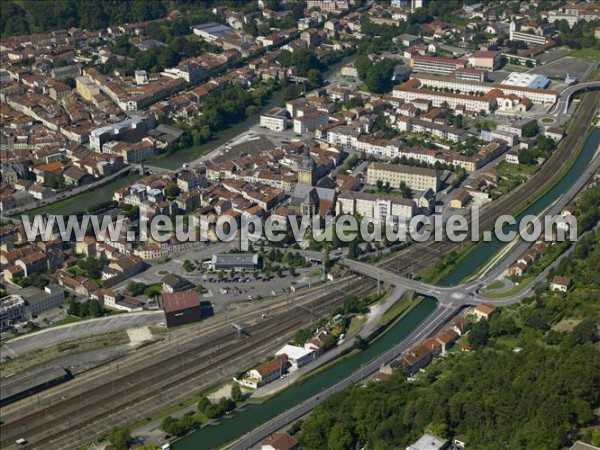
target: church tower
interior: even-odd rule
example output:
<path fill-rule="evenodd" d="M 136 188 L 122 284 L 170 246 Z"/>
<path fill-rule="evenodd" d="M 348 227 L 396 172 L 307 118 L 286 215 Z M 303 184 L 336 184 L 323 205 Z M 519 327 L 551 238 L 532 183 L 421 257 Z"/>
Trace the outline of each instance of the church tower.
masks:
<path fill-rule="evenodd" d="M 309 184 L 307 185 L 313 186 L 315 182 L 315 175 L 316 163 L 307 150 L 304 154 L 298 164 L 298 183 Z"/>

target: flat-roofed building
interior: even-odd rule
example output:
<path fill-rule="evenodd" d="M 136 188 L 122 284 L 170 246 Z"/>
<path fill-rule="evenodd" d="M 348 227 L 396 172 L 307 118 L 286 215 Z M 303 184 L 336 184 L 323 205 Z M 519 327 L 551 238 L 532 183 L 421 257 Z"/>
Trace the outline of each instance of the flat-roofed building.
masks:
<path fill-rule="evenodd" d="M 392 164 L 373 162 L 369 164 L 367 171 L 367 183 L 374 186 L 380 179 L 384 184 L 389 183 L 391 187 L 398 188 L 403 181 L 411 190 L 423 191 L 430 189 L 436 192 L 439 190 L 440 182 L 439 172 L 434 169 L 416 167 L 399 164 Z"/>
<path fill-rule="evenodd" d="M 211 265 L 213 269 L 242 269 L 249 268 L 253 269 L 259 267 L 260 261 L 258 254 L 243 254 L 234 253 L 230 254 L 212 254 Z"/>
<path fill-rule="evenodd" d="M 358 214 L 363 217 L 375 219 L 381 223 L 388 221 L 399 223 L 404 223 L 415 215 L 416 205 L 413 200 L 404 198 L 385 195 L 380 195 L 361 192 L 348 191 L 341 193 L 338 197 L 336 207 L 338 214 Z"/>
<path fill-rule="evenodd" d="M 498 69 L 500 65 L 500 52 L 496 51 L 475 51 L 469 58 L 469 64 L 473 67 L 471 68 L 493 71 Z"/>
<path fill-rule="evenodd" d="M 302 134 L 315 131 L 319 126 L 324 126 L 328 124 L 329 120 L 329 114 L 324 111 L 316 110 L 305 115 L 295 118 L 293 124 L 295 134 Z"/>
<path fill-rule="evenodd" d="M 456 70 L 453 74 L 455 79 L 460 80 L 483 82 L 486 80 L 487 74 L 487 70 L 484 70 L 472 68 L 462 68 Z"/>
<path fill-rule="evenodd" d="M 0 300 L 0 331 L 24 319 L 25 315 L 25 299 L 20 295 L 15 294 L 4 297 Z"/>
<path fill-rule="evenodd" d="M 414 72 L 427 72 L 448 75 L 458 69 L 465 67 L 466 61 L 462 60 L 424 55 L 413 55 L 410 63 Z"/>
<path fill-rule="evenodd" d="M 444 439 L 439 438 L 430 434 L 424 434 L 414 443 L 406 447 L 406 450 L 442 450 L 447 447 L 448 441 Z"/>
<path fill-rule="evenodd" d="M 285 131 L 288 126 L 287 111 L 283 108 L 275 107 L 260 116 L 260 126 L 268 129 L 274 131 Z"/>
<path fill-rule="evenodd" d="M 218 23 L 211 22 L 202 24 L 195 25 L 192 30 L 194 34 L 201 37 L 207 41 L 211 42 L 235 33 L 233 29 L 225 25 L 220 24 Z"/>

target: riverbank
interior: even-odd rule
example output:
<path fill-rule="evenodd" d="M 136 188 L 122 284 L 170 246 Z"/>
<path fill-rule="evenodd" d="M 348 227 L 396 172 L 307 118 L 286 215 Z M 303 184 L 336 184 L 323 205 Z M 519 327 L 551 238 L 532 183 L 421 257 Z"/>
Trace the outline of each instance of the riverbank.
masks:
<path fill-rule="evenodd" d="M 218 426 L 204 428 L 198 432 L 191 435 L 174 444 L 175 450 L 185 450 L 195 448 L 201 443 L 209 448 L 219 447 L 243 433 L 245 429 L 249 430 L 266 420 L 266 411 L 259 414 L 254 414 L 254 418 L 250 417 L 250 413 L 243 413 L 233 419 L 225 422 Z M 522 214 L 543 210 L 550 204 L 554 203 L 563 193 L 567 191 L 567 187 L 577 181 L 585 171 L 588 164 L 594 155 L 598 145 L 597 139 L 600 139 L 600 134 L 593 133 L 589 138 L 574 164 L 572 164 L 565 174 L 540 198 L 529 204 L 528 208 Z M 307 383 L 320 383 L 324 387 L 330 386 L 329 381 L 329 370 L 338 370 L 356 359 L 352 358 L 334 365 L 329 369 L 324 370 L 320 373 L 310 377 Z M 253 405 L 247 408 L 250 412 L 256 407 L 271 405 L 276 401 L 281 402 L 280 397 L 285 397 L 287 390 L 260 405 Z M 495 243 L 485 243 L 485 245 L 472 250 L 468 253 L 481 252 L 483 247 L 487 253 L 483 256 L 490 257 L 493 253 L 489 252 L 490 245 Z M 473 258 L 463 258 L 458 264 L 464 268 L 467 263 L 472 274 L 474 267 Z M 456 269 L 441 281 L 445 284 L 452 282 L 452 277 L 457 277 Z M 374 343 L 371 348 L 386 340 L 387 334 Z M 290 392 L 295 389 L 301 389 L 303 385 L 290 387 Z M 270 416 L 275 417 L 277 408 L 273 408 Z M 402 322 L 392 329 L 390 335 L 394 334 L 394 331 Z M 306 399 L 311 397 L 308 392 L 304 392 Z M 358 353 L 355 358 L 364 357 L 362 353 Z"/>
<path fill-rule="evenodd" d="M 258 424 L 263 423 L 287 410 L 293 405 L 301 403 L 304 399 L 313 397 L 333 385 L 342 380 L 378 355 L 400 343 L 428 317 L 436 308 L 436 301 L 428 299 L 418 305 L 387 333 L 383 335 L 365 350 L 326 369 L 317 375 L 308 378 L 302 383 L 294 385 L 260 404 L 249 404 L 244 411 L 237 412 L 229 416 L 218 425 L 205 427 L 198 431 L 174 443 L 172 447 L 176 450 L 189 450 L 201 448 L 217 448 L 254 429 Z"/>
<path fill-rule="evenodd" d="M 583 142 L 575 149 L 573 154 L 565 164 L 565 169 L 533 199 L 518 209 L 513 216 L 518 224 L 526 215 L 538 215 L 560 198 L 574 184 L 584 175 L 600 144 L 600 130 L 592 127 L 592 132 L 585 133 Z M 471 245 L 461 253 L 453 267 L 448 273 L 441 284 L 445 286 L 456 285 L 472 276 L 476 276 L 479 272 L 473 273 L 472 266 L 482 267 L 505 247 L 504 243 L 494 237 L 489 241 L 479 242 Z M 507 226 L 505 230 L 514 230 L 516 226 Z"/>

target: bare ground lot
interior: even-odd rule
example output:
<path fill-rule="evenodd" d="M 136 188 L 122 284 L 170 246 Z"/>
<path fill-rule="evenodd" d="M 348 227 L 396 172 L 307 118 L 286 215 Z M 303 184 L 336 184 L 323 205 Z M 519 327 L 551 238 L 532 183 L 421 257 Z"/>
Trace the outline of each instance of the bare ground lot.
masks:
<path fill-rule="evenodd" d="M 582 319 L 569 318 L 565 318 L 552 327 L 552 330 L 559 332 L 568 332 L 572 331 L 575 326 L 582 322 Z"/>
<path fill-rule="evenodd" d="M 531 73 L 544 75 L 550 78 L 559 79 L 564 79 L 568 75 L 576 78 L 580 81 L 585 81 L 596 66 L 599 63 L 593 59 L 568 56 L 542 66 L 537 67 L 531 71 Z"/>

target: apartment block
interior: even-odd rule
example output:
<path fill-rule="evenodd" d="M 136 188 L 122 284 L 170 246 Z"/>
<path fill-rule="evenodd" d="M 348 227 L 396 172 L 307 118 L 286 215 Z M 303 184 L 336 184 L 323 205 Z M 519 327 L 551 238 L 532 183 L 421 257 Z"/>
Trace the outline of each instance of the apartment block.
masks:
<path fill-rule="evenodd" d="M 391 187 L 398 188 L 403 181 L 411 190 L 423 191 L 430 189 L 435 192 L 439 191 L 440 179 L 438 171 L 434 169 L 422 168 L 398 164 L 392 164 L 373 162 L 367 167 L 367 183 L 374 186 L 379 180 L 384 183 L 389 183 Z"/>
<path fill-rule="evenodd" d="M 288 126 L 287 112 L 284 108 L 275 107 L 260 116 L 260 126 L 268 129 L 274 131 L 282 131 L 286 130 Z"/>
<path fill-rule="evenodd" d="M 337 214 L 358 214 L 363 217 L 375 219 L 381 223 L 385 222 L 389 220 L 398 223 L 404 223 L 408 220 L 413 217 L 416 211 L 416 205 L 413 200 L 404 198 L 373 194 L 362 192 L 347 191 L 340 194 L 337 201 L 336 208 Z"/>
<path fill-rule="evenodd" d="M 464 68 L 466 64 L 466 60 L 461 60 L 424 55 L 413 55 L 410 62 L 414 72 L 424 72 L 448 75 L 460 68 Z"/>

